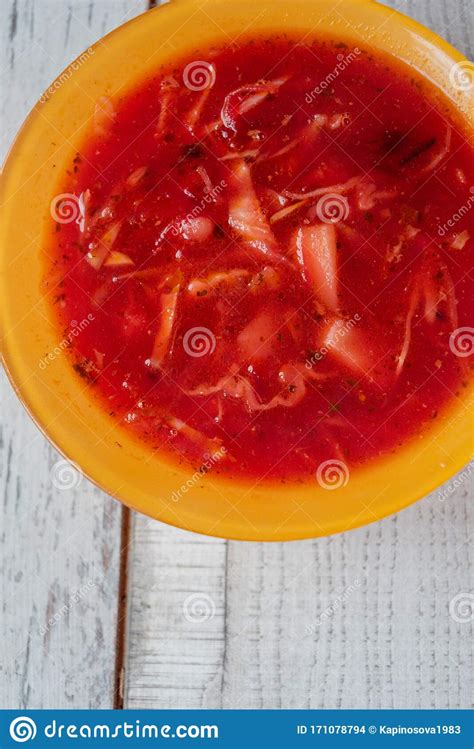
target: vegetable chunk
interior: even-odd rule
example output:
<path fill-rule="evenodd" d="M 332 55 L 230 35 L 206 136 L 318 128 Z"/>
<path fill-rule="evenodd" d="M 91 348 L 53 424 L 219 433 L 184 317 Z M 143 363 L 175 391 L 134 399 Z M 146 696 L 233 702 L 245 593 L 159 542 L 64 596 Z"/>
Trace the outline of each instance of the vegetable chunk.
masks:
<path fill-rule="evenodd" d="M 297 232 L 294 241 L 296 255 L 304 280 L 310 284 L 318 298 L 330 312 L 336 312 L 338 307 L 337 245 L 336 230 L 334 224 L 320 224 L 315 226 L 301 227 Z"/>

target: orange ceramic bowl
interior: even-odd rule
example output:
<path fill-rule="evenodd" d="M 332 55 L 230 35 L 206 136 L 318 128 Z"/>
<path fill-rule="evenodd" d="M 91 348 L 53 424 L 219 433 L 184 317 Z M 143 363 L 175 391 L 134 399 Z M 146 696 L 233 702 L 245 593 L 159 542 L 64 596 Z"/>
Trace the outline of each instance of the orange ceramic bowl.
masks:
<path fill-rule="evenodd" d="M 60 451 L 100 487 L 129 506 L 169 524 L 207 534 L 246 540 L 289 540 L 331 534 L 374 521 L 407 506 L 446 480 L 470 459 L 474 394 L 472 386 L 422 438 L 414 439 L 396 453 L 356 471 L 343 486 L 330 492 L 315 482 L 305 485 L 260 485 L 221 478 L 211 472 L 197 478 L 161 456 L 151 455 L 149 449 L 111 420 L 72 370 L 68 357 L 59 354 L 42 367 L 43 358 L 59 344 L 61 336 L 41 287 L 45 261 L 45 238 L 51 226 L 50 203 L 57 193 L 58 177 L 90 129 L 95 101 L 102 96 L 114 97 L 123 94 L 163 62 L 240 34 L 275 32 L 331 37 L 381 50 L 410 65 L 437 86 L 467 120 L 470 94 L 458 82 L 464 57 L 442 39 L 405 16 L 369 0 L 350 0 L 335 4 L 330 0 L 225 0 L 175 0 L 137 18 L 105 37 L 76 61 L 53 83 L 28 117 L 8 157 L 1 180 L 0 307 L 3 359 L 15 390 L 42 431 Z"/>

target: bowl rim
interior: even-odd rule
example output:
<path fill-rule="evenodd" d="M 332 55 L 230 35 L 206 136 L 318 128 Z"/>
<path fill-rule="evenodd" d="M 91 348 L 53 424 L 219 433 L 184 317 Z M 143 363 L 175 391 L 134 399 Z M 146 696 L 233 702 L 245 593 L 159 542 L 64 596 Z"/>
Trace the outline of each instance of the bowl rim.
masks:
<path fill-rule="evenodd" d="M 207 535 L 236 540 L 263 541 L 301 540 L 314 537 L 318 535 L 329 535 L 365 525 L 397 512 L 403 509 L 425 496 L 463 467 L 470 455 L 466 452 L 446 470 L 441 470 L 418 484 L 416 489 L 402 499 L 394 500 L 385 506 L 383 512 L 376 517 L 368 517 L 367 513 L 361 512 L 359 518 L 343 527 L 327 528 L 323 534 L 315 533 L 315 526 L 310 526 L 302 533 L 287 535 L 284 531 L 277 535 L 270 537 L 263 531 L 256 535 L 228 529 L 223 533 L 214 533 L 196 525 L 188 529 Z M 43 424 L 35 405 L 34 393 L 23 391 L 17 384 L 18 378 L 14 357 L 9 348 L 3 329 L 4 316 L 2 312 L 0 316 L 0 327 L 2 342 L 1 359 L 8 378 L 18 398 L 38 428 L 45 437 L 66 460 L 74 463 L 74 457 L 69 457 L 66 443 Z M 434 32 L 401 12 L 380 4 L 374 0 L 348 0 L 353 5 L 370 6 L 383 16 L 395 16 L 398 23 L 414 31 L 431 45 L 447 54 L 454 64 L 466 59 L 460 52 Z M 23 141 L 30 136 L 39 115 L 37 108 L 41 101 L 41 96 L 26 118 L 7 152 L 0 180 L 0 203 L 3 195 L 5 182 L 10 170 L 15 167 L 17 155 L 21 149 Z M 130 500 L 122 494 L 113 492 L 90 471 L 90 465 L 83 469 L 81 464 L 81 472 L 100 489 L 120 500 L 123 504 L 144 514 L 178 528 L 187 527 L 169 517 L 163 518 L 152 511 L 152 506 L 145 506 L 138 499 Z M 102 37 L 88 48 L 94 50 L 105 40 L 121 36 L 126 28 L 143 24 L 145 17 L 151 13 L 162 12 L 167 4 L 152 9 L 131 19 Z M 188 7 L 198 4 L 197 0 L 173 0 L 169 5 L 184 4 Z M 54 80 L 58 80 L 82 55 L 78 55 Z M 382 460 L 386 467 L 390 467 L 391 457 L 388 453 Z M 254 5 L 253 0 L 244 0 L 245 3 Z M 409 448 L 410 440 L 403 447 Z M 0 218 L 4 207 L 0 206 Z M 4 251 L 0 244 L 0 254 Z M 0 311 L 5 301 L 0 303 Z"/>

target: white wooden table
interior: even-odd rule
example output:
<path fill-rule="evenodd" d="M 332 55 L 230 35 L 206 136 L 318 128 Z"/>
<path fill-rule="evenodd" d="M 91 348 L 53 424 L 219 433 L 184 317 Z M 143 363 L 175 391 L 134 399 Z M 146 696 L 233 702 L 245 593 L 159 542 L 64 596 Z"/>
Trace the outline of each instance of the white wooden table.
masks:
<path fill-rule="evenodd" d="M 1 383 L 0 434 L 1 473 L 0 570 L 0 708 L 75 708 L 123 706 L 133 708 L 468 708 L 472 692 L 471 626 L 462 604 L 471 590 L 472 483 L 468 474 L 418 504 L 381 522 L 341 535 L 313 541 L 270 544 L 227 542 L 177 530 L 128 512 L 85 480 L 71 490 L 55 488 L 50 475 L 59 457 L 29 419 L 3 376 Z M 43 90 L 70 61 L 100 36 L 148 7 L 146 0 L 1 0 L 0 97 L 1 149 L 4 154 L 18 127 Z M 416 17 L 469 55 L 469 0 L 398 0 L 386 3 Z"/>

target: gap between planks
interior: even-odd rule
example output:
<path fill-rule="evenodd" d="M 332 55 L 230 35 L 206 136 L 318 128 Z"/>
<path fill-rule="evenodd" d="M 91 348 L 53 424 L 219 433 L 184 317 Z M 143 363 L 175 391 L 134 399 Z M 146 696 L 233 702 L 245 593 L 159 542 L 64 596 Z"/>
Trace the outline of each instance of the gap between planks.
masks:
<path fill-rule="evenodd" d="M 128 590 L 130 547 L 132 537 L 131 530 L 131 510 L 123 505 L 121 519 L 120 552 L 119 581 L 118 588 L 115 668 L 113 709 L 124 709 L 124 685 L 127 636 L 128 632 L 128 603 L 129 599 Z"/>

